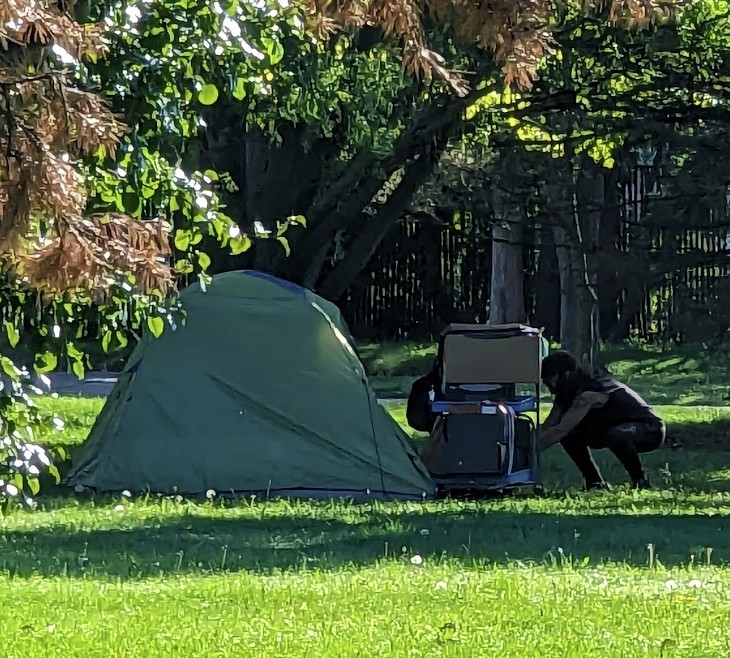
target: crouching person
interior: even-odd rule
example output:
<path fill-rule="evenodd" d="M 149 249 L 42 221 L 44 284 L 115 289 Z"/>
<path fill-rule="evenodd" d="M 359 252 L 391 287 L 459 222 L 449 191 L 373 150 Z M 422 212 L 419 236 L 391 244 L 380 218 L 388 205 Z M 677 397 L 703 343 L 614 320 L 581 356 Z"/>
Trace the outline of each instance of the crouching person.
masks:
<path fill-rule="evenodd" d="M 581 472 L 587 489 L 608 488 L 591 454 L 591 450 L 608 449 L 615 455 L 627 472 L 635 488 L 650 488 L 650 482 L 642 465 L 640 454 L 654 451 L 662 445 L 666 436 L 666 426 L 645 401 L 633 390 L 610 377 L 595 377 L 579 366 L 574 356 L 564 351 L 554 351 L 542 361 L 542 380 L 554 396 L 553 408 L 541 429 L 541 451 L 559 443 Z"/>

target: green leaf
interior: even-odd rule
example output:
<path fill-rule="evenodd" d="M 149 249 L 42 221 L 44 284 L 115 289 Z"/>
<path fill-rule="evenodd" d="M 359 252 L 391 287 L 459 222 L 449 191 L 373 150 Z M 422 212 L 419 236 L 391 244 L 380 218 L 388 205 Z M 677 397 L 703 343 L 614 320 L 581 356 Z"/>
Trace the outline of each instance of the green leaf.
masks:
<path fill-rule="evenodd" d="M 176 248 L 181 251 L 187 251 L 190 244 L 190 231 L 178 230 L 175 235 L 174 243 Z"/>
<path fill-rule="evenodd" d="M 50 474 L 54 479 L 56 484 L 60 484 L 61 478 L 60 473 L 57 467 L 53 464 L 52 463 L 49 467 L 48 465 L 48 471 Z"/>
<path fill-rule="evenodd" d="M 286 237 L 284 236 L 280 236 L 276 239 L 283 245 L 286 255 L 289 256 L 291 252 L 290 246 L 288 241 Z"/>
<path fill-rule="evenodd" d="M 50 352 L 43 353 L 35 354 L 34 365 L 34 369 L 40 374 L 52 371 L 57 367 L 58 361 L 56 355 Z"/>
<path fill-rule="evenodd" d="M 191 273 L 195 270 L 193 266 L 189 259 L 180 259 L 175 262 L 174 267 L 175 271 L 180 274 L 186 274 Z"/>
<path fill-rule="evenodd" d="M 27 482 L 32 495 L 37 495 L 40 490 L 40 484 L 37 478 L 31 476 Z"/>
<path fill-rule="evenodd" d="M 117 341 L 118 341 L 121 348 L 124 349 L 128 344 L 128 340 L 125 334 L 121 331 L 116 331 L 116 335 Z"/>
<path fill-rule="evenodd" d="M 106 353 L 108 353 L 112 334 L 111 335 L 111 331 L 106 331 L 103 336 L 101 342 L 102 346 L 102 350 Z"/>
<path fill-rule="evenodd" d="M 198 94 L 198 99 L 201 104 L 206 105 L 212 105 L 217 101 L 219 93 L 217 88 L 215 85 L 205 84 Z"/>
<path fill-rule="evenodd" d="M 284 50 L 278 39 L 262 36 L 261 39 L 261 43 L 270 59 L 271 64 L 276 64 L 280 62 L 284 55 Z"/>
<path fill-rule="evenodd" d="M 72 370 L 79 380 L 83 379 L 85 373 L 85 369 L 82 361 L 80 359 L 74 361 L 72 366 Z"/>
<path fill-rule="evenodd" d="M 19 341 L 20 336 L 15 326 L 11 323 L 6 321 L 5 324 L 6 333 L 8 337 L 11 347 L 16 347 Z"/>
<path fill-rule="evenodd" d="M 237 255 L 242 253 L 248 250 L 251 245 L 251 241 L 249 237 L 243 234 L 241 234 L 230 240 L 231 251 L 232 255 Z"/>
<path fill-rule="evenodd" d="M 246 95 L 245 81 L 241 78 L 237 78 L 235 86 L 233 90 L 232 95 L 238 100 L 243 100 Z"/>
<path fill-rule="evenodd" d="M 0 357 L 0 361 L 2 368 L 6 375 L 16 381 L 19 380 L 20 374 L 19 370 L 9 358 L 3 356 Z"/>
<path fill-rule="evenodd" d="M 164 330 L 164 322 L 162 318 L 158 317 L 147 317 L 147 323 L 148 327 L 152 334 L 157 338 L 161 335 Z"/>
<path fill-rule="evenodd" d="M 202 270 L 207 270 L 211 263 L 210 257 L 204 252 L 198 252 L 198 262 Z"/>

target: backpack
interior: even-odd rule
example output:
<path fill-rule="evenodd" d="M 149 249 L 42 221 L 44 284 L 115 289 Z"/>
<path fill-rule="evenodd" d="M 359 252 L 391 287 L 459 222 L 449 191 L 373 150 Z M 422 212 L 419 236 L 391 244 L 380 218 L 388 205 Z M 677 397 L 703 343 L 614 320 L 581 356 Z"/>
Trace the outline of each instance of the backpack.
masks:
<path fill-rule="evenodd" d="M 435 414 L 431 411 L 429 395 L 432 387 L 437 400 L 440 396 L 439 394 L 440 382 L 439 373 L 436 364 L 429 373 L 415 380 L 412 384 L 407 402 L 406 411 L 406 419 L 410 427 L 416 431 L 425 432 L 430 432 L 433 427 L 435 419 Z"/>

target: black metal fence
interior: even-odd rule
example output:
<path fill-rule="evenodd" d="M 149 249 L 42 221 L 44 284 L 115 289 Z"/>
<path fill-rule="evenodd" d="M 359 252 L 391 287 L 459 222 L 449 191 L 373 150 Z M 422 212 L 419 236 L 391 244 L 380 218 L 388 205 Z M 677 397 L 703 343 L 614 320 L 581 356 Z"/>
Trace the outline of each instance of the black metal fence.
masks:
<path fill-rule="evenodd" d="M 730 215 L 724 195 L 719 195 L 714 208 L 704 203 L 702 216 L 687 218 L 668 217 L 666 222 L 658 221 L 664 211 L 648 213 L 662 201 L 657 193 L 660 173 L 649 167 L 636 167 L 620 183 L 611 248 L 623 263 L 630 264 L 610 303 L 614 317 L 629 313 L 615 338 L 667 339 L 671 338 L 704 339 L 730 325 L 730 296 Z M 464 215 L 457 227 L 410 219 L 401 220 L 340 305 L 356 336 L 373 339 L 430 339 L 447 323 L 457 321 L 484 321 L 488 313 L 492 243 L 487 225 Z M 525 246 L 525 258 L 530 321 L 539 323 L 542 318 L 534 317 L 535 263 L 540 248 Z"/>

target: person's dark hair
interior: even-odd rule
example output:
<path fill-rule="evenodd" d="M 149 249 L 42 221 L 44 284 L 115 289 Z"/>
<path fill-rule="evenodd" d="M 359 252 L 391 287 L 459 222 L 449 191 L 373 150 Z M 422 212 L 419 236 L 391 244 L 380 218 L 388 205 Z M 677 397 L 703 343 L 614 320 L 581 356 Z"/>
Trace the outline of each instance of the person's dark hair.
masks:
<path fill-rule="evenodd" d="M 558 378 L 555 403 L 564 408 L 568 408 L 580 391 L 591 390 L 596 390 L 597 383 L 592 375 L 579 365 L 576 358 L 569 352 L 562 350 L 553 351 L 542 361 L 541 376 L 544 381 L 557 375 Z"/>
<path fill-rule="evenodd" d="M 543 380 L 550 378 L 556 375 L 567 375 L 576 372 L 579 368 L 576 358 L 569 352 L 562 350 L 557 350 L 552 352 L 542 360 L 541 371 Z"/>

